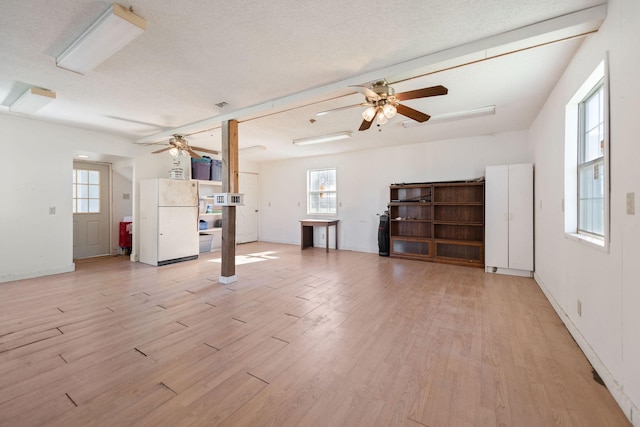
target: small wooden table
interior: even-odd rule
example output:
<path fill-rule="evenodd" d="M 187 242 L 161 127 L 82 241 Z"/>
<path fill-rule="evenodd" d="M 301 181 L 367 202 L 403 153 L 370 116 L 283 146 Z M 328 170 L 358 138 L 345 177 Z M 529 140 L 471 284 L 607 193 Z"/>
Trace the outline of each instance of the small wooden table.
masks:
<path fill-rule="evenodd" d="M 335 249 L 338 250 L 338 224 L 339 220 L 306 219 L 300 220 L 301 228 L 301 250 L 302 250 L 308 247 L 313 247 L 313 230 L 315 226 L 322 226 L 326 227 L 326 232 L 325 236 L 326 240 L 326 252 L 329 253 L 329 226 L 335 226 Z"/>

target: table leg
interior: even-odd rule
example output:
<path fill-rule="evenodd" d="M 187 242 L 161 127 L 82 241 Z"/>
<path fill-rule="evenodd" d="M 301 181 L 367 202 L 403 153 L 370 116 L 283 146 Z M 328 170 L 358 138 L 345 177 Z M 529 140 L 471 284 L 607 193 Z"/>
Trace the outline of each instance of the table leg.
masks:
<path fill-rule="evenodd" d="M 326 229 L 326 234 L 325 232 L 326 240 L 326 251 L 328 254 L 329 250 L 329 227 L 327 224 Z"/>
<path fill-rule="evenodd" d="M 338 250 L 338 224 L 336 221 L 335 228 L 335 249 Z"/>
<path fill-rule="evenodd" d="M 313 226 L 309 226 L 301 225 L 301 250 L 306 248 L 309 247 L 313 247 Z"/>

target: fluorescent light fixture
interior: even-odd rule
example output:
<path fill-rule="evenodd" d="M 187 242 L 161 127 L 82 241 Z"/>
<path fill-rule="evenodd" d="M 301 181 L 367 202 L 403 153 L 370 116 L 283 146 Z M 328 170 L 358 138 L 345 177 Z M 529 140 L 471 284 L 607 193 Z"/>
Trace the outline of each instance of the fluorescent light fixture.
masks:
<path fill-rule="evenodd" d="M 401 123 L 403 127 L 407 128 L 427 124 L 433 122 L 443 122 L 483 116 L 494 115 L 496 108 L 494 104 L 489 106 L 481 107 L 463 111 L 431 116 L 430 120 L 426 122 L 419 122 L 412 120 L 406 120 Z"/>
<path fill-rule="evenodd" d="M 56 98 L 56 93 L 52 91 L 35 87 L 31 87 L 16 100 L 10 105 L 10 111 L 30 115 L 35 113 L 46 106 Z"/>
<path fill-rule="evenodd" d="M 240 148 L 239 151 L 243 153 L 249 153 L 263 151 L 267 150 L 267 147 L 263 145 L 255 145 L 253 146 L 246 147 L 244 148 Z"/>
<path fill-rule="evenodd" d="M 146 20 L 140 17 L 129 10 L 118 4 L 114 3 L 77 39 L 63 52 L 56 59 L 57 65 L 62 68 L 82 74 L 89 72 L 118 51 L 143 32 L 146 28 L 147 24 Z"/>
<path fill-rule="evenodd" d="M 325 135 L 314 137 L 295 139 L 293 140 L 293 144 L 300 145 L 307 145 L 346 139 L 351 137 L 351 132 L 347 131 L 337 133 Z"/>

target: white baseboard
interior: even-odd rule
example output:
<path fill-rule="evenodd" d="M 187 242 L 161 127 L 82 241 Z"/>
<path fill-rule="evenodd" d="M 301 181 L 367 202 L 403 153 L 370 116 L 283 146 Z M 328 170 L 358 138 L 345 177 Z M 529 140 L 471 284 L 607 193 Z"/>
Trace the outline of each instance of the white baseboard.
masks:
<path fill-rule="evenodd" d="M 576 342 L 600 377 L 601 377 L 606 386 L 631 423 L 636 427 L 640 427 L 640 414 L 639 409 L 629 398 L 625 393 L 621 384 L 614 378 L 609 370 L 576 326 L 551 293 L 537 273 L 534 273 L 534 279 Z"/>
<path fill-rule="evenodd" d="M 72 264 L 65 266 L 25 273 L 11 274 L 0 276 L 0 283 L 6 282 L 26 279 L 57 274 L 70 272 L 75 271 L 75 265 L 73 262 Z"/>
<path fill-rule="evenodd" d="M 499 274 L 510 275 L 530 278 L 533 277 L 533 272 L 528 270 L 513 269 L 496 267 L 489 266 L 485 266 L 485 273 Z"/>

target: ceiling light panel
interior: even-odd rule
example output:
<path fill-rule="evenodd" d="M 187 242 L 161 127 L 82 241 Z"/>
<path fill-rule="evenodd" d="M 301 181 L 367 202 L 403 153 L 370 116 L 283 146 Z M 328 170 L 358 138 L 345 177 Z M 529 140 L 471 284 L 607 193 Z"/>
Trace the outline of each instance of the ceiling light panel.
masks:
<path fill-rule="evenodd" d="M 52 91 L 40 88 L 32 87 L 24 93 L 14 102 L 10 105 L 10 111 L 30 115 L 35 113 L 43 108 L 51 102 L 56 99 L 56 93 Z"/>
<path fill-rule="evenodd" d="M 59 67 L 81 74 L 85 74 L 113 55 L 139 35 L 146 29 L 147 21 L 119 4 L 114 3 L 77 39 L 61 54 L 57 57 L 56 62 Z"/>
<path fill-rule="evenodd" d="M 307 145 L 327 142 L 339 140 L 346 139 L 351 137 L 351 132 L 345 131 L 346 132 L 341 132 L 333 134 L 323 135 L 315 137 L 303 138 L 293 140 L 293 144 L 300 145 Z"/>

